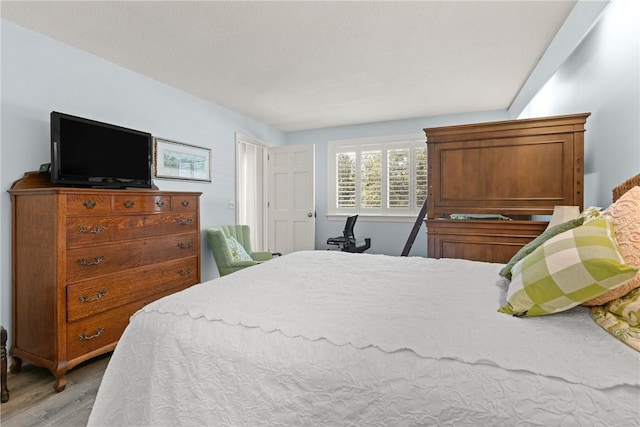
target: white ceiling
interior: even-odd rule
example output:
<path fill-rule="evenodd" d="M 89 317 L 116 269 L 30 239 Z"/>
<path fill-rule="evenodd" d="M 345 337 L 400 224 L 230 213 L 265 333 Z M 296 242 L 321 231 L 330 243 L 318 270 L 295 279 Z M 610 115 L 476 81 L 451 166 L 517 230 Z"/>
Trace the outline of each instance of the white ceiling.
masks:
<path fill-rule="evenodd" d="M 353 1 L 339 2 L 317 1 L 227 1 L 103 1 L 23 2 L 1 1 L 2 18 L 38 32 L 195 95 L 286 131 L 299 130 L 509 108 L 523 85 L 574 6 L 575 1 Z"/>

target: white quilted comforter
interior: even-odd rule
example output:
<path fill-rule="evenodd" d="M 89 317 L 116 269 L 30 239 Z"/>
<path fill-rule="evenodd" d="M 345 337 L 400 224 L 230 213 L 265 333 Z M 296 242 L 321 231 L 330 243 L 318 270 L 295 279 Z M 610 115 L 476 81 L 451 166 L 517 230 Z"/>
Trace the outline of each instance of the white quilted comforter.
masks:
<path fill-rule="evenodd" d="M 541 425 L 640 426 L 640 355 L 612 337 L 594 323 L 582 306 L 560 314 L 537 318 L 515 318 L 497 312 L 501 290 L 495 285 L 501 265 L 460 260 L 406 258 L 324 251 L 294 253 L 191 288 L 150 304 L 133 316 L 109 363 L 89 421 L 89 426 L 199 426 L 309 425 L 406 426 L 412 425 L 489 426 Z"/>

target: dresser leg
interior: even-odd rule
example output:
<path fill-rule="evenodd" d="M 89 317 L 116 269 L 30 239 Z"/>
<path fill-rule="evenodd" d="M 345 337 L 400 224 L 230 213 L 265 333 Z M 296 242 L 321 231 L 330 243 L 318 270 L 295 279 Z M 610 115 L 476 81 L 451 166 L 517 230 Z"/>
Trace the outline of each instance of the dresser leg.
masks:
<path fill-rule="evenodd" d="M 20 372 L 22 365 L 22 360 L 20 357 L 12 356 L 13 362 L 10 368 L 10 372 L 16 374 Z"/>
<path fill-rule="evenodd" d="M 64 374 L 56 378 L 56 380 L 53 387 L 56 392 L 60 392 L 64 390 L 66 386 L 66 374 Z"/>
<path fill-rule="evenodd" d="M 1 362 L 0 368 L 1 372 L 1 376 L 0 380 L 1 384 L 1 398 L 0 400 L 3 404 L 9 400 L 9 392 L 7 384 L 7 356 L 6 347 L 7 335 L 6 330 L 2 327 L 0 327 L 0 356 Z"/>

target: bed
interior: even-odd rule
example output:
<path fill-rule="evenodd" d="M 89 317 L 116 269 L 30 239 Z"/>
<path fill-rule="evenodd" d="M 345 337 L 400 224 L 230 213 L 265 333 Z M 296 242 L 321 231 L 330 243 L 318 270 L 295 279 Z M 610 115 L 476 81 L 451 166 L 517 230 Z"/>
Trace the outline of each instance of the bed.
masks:
<path fill-rule="evenodd" d="M 370 426 L 415 425 L 490 426 L 539 425 L 630 426 L 640 424 L 640 353 L 612 337 L 591 319 L 589 307 L 579 307 L 551 316 L 519 318 L 496 312 L 505 293 L 497 278 L 503 264 L 454 259 L 434 259 L 325 251 L 292 253 L 257 266 L 198 285 L 150 304 L 133 316 L 108 365 L 89 420 L 89 426 L 266 425 L 347 425 Z"/>
<path fill-rule="evenodd" d="M 603 212 L 586 208 L 580 218 L 546 229 L 538 238 L 522 247 L 508 263 L 448 258 L 398 257 L 330 251 L 299 251 L 190 288 L 147 305 L 132 317 L 106 369 L 89 421 L 88 426 L 256 426 L 400 426 L 423 425 L 456 426 L 640 426 L 640 274 L 635 266 L 640 266 L 640 174 L 614 189 L 615 202 Z M 584 229 L 597 231 L 598 257 L 607 243 L 617 259 L 605 263 L 615 267 L 616 284 L 602 278 L 610 289 L 593 299 L 580 292 L 580 300 L 566 302 L 563 309 L 550 308 L 551 314 L 538 312 L 548 308 L 546 300 L 530 310 L 519 308 L 518 287 L 536 256 L 571 236 L 583 238 Z"/>

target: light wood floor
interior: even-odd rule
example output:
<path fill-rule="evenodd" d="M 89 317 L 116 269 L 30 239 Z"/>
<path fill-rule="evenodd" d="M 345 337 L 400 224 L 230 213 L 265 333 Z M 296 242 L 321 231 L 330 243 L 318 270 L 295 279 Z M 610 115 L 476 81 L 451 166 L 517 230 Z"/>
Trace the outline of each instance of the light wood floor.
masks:
<path fill-rule="evenodd" d="M 67 427 L 86 426 L 101 380 L 111 355 L 109 353 L 77 366 L 67 373 L 67 383 L 64 391 L 57 393 L 53 390 L 54 376 L 46 369 L 24 364 L 20 372 L 16 374 L 9 373 L 7 380 L 10 396 L 9 401 L 0 405 L 0 424 L 4 427 L 45 426 L 62 426 Z"/>

